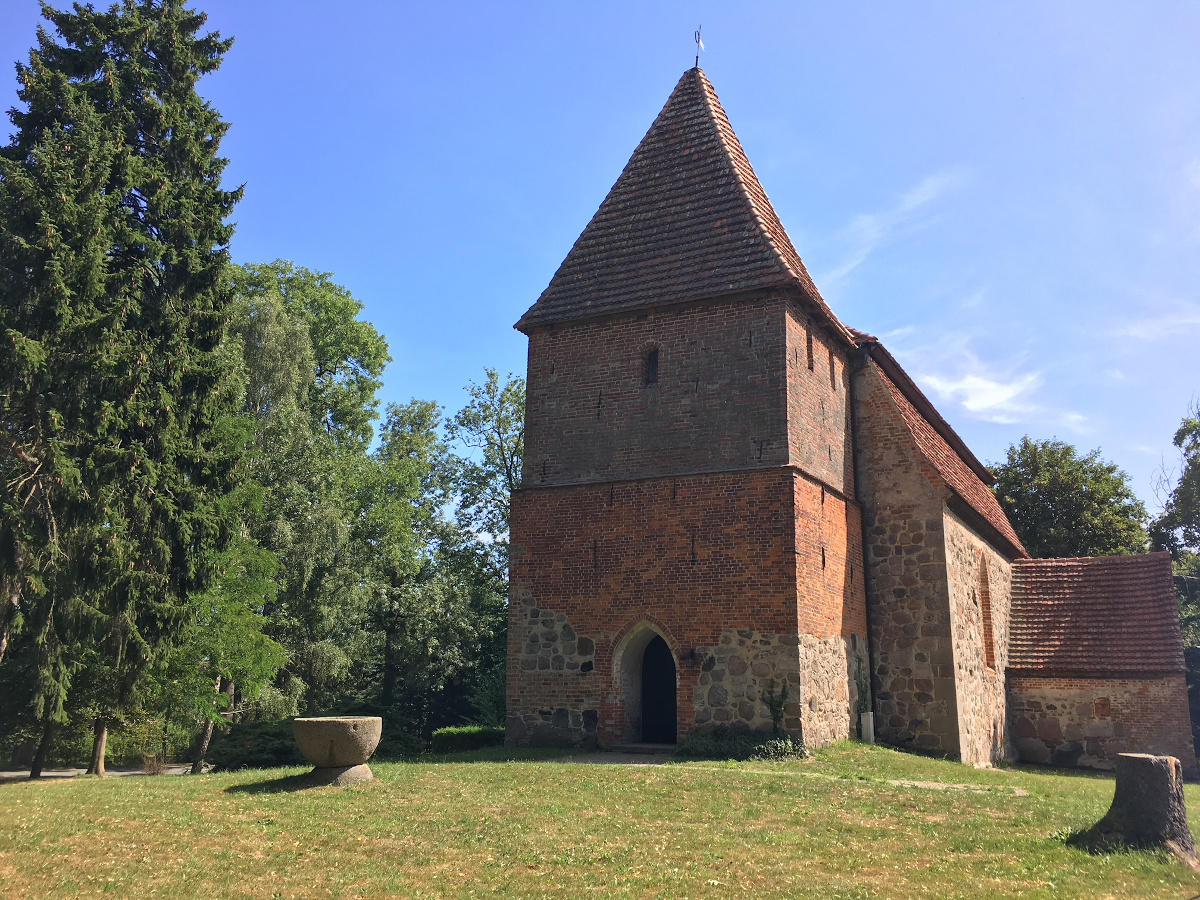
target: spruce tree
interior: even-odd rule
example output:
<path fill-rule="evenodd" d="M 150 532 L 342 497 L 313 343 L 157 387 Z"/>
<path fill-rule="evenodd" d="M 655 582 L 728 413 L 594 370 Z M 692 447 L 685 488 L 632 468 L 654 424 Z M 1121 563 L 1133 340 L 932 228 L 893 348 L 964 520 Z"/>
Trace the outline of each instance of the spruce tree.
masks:
<path fill-rule="evenodd" d="M 21 108 L 9 111 L 17 133 L 0 155 L 0 398 L 5 434 L 0 453 L 2 628 L 31 628 L 37 653 L 34 711 L 47 726 L 64 719 L 73 666 L 102 659 L 107 705 L 95 723 L 93 770 L 102 775 L 107 726 L 158 649 L 170 643 L 188 620 L 188 602 L 207 588 L 233 522 L 226 497 L 246 435 L 221 397 L 230 366 L 220 348 L 230 301 L 226 272 L 232 227 L 226 221 L 241 192 L 222 189 L 219 144 L 228 127 L 195 90 L 199 77 L 216 69 L 232 42 L 202 31 L 206 18 L 177 0 L 127 0 L 102 12 L 78 3 L 67 13 L 42 5 L 56 35 L 42 27 L 28 63 L 17 67 Z"/>

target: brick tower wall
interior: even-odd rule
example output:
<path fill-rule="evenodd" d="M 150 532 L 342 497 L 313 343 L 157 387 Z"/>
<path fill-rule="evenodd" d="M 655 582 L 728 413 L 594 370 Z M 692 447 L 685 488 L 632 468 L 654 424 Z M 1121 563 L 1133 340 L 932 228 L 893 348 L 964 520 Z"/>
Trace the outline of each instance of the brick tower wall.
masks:
<path fill-rule="evenodd" d="M 800 704 L 806 741 L 811 747 L 858 736 L 859 712 L 870 709 L 865 580 L 862 553 L 861 510 L 854 496 L 853 439 L 850 417 L 850 380 L 847 356 L 820 326 L 816 325 L 794 302 L 787 311 L 787 368 L 789 459 L 795 471 L 797 621 L 800 637 L 802 698 Z"/>
<path fill-rule="evenodd" d="M 679 739 L 700 725 L 744 722 L 746 727 L 761 727 L 764 710 L 760 694 L 774 680 L 777 691 L 786 683 L 795 697 L 799 680 L 793 573 L 793 514 L 790 470 L 778 469 L 660 478 L 607 484 L 525 489 L 513 498 L 508 675 L 508 740 L 513 744 L 558 745 L 638 739 L 637 722 L 627 718 L 622 688 L 623 644 L 646 622 L 665 638 L 677 662 Z"/>
<path fill-rule="evenodd" d="M 850 418 L 850 378 L 846 356 L 794 303 L 788 306 L 786 324 L 788 447 L 790 464 L 805 472 L 817 483 L 825 484 L 845 497 L 855 497 L 852 429 Z"/>
<path fill-rule="evenodd" d="M 660 308 L 636 315 L 535 330 L 530 336 L 523 484 L 529 487 L 771 467 L 788 463 L 785 393 L 785 322 L 787 302 L 781 295 Z M 645 384 L 647 353 L 658 350 L 657 382 Z"/>
<path fill-rule="evenodd" d="M 794 477 L 796 614 L 800 641 L 800 711 L 806 744 L 816 747 L 858 736 L 859 713 L 870 709 L 869 673 L 870 669 L 867 641 L 866 600 L 860 512 L 857 503 L 836 494 L 800 473 Z"/>
<path fill-rule="evenodd" d="M 628 659 L 644 646 L 648 626 L 665 637 L 677 659 L 679 736 L 721 725 L 768 730 L 772 725 L 763 693 L 788 687 L 784 728 L 814 745 L 853 735 L 859 699 L 854 677 L 867 662 L 861 529 L 853 496 L 846 365 L 814 331 L 814 367 L 807 367 L 807 330 L 787 296 L 769 294 L 682 306 L 536 330 L 530 336 L 524 489 L 513 497 L 508 680 L 508 740 L 516 744 L 571 744 L 636 738 L 638 711 L 628 708 Z M 658 350 L 657 382 L 646 384 L 646 355 Z"/>

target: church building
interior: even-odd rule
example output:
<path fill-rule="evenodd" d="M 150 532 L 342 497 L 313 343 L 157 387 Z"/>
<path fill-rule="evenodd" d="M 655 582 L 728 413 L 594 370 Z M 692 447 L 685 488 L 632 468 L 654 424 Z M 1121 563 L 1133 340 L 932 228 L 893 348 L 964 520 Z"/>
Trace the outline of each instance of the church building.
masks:
<path fill-rule="evenodd" d="M 1018 757 L 1053 764 L 1111 767 L 1115 753 L 1135 750 L 1176 755 L 1195 772 L 1177 608 L 1167 554 L 1075 560 L 1030 560 L 991 490 L 993 478 L 879 341 L 842 324 L 821 296 L 777 217 L 703 71 L 687 71 L 542 295 L 515 326 L 529 338 L 523 481 L 512 499 L 506 734 L 509 745 L 671 744 L 717 727 L 785 731 L 812 747 L 859 736 L 864 713 L 873 711 L 876 738 L 981 765 Z"/>

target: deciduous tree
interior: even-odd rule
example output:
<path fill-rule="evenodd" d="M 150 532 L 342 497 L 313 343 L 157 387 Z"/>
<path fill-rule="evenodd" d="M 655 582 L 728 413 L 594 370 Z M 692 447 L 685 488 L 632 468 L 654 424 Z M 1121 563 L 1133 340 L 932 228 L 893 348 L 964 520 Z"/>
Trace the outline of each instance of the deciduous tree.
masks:
<path fill-rule="evenodd" d="M 448 422 L 448 437 L 462 445 L 468 452 L 460 461 L 457 480 L 458 505 L 456 515 L 461 527 L 479 540 L 478 549 L 495 577 L 506 584 L 508 575 L 508 538 L 511 495 L 520 485 L 524 443 L 525 380 L 510 373 L 501 384 L 497 370 L 488 368 L 484 384 L 468 383 L 467 391 L 471 401 Z"/>
<path fill-rule="evenodd" d="M 1129 486 L 1128 476 L 1115 465 L 1102 460 L 1099 449 L 1081 456 L 1074 446 L 1058 440 L 1035 441 L 1027 437 L 1009 447 L 1005 462 L 991 465 L 997 480 L 995 493 L 1027 551 L 1035 558 L 1115 555 L 1146 552 L 1148 542 L 1146 509 Z"/>

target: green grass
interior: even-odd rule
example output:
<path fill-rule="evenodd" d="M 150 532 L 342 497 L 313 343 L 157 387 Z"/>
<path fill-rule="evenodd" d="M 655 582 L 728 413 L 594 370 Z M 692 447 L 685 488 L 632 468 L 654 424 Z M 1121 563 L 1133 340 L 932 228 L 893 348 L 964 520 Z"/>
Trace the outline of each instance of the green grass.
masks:
<path fill-rule="evenodd" d="M 377 782 L 360 788 L 293 791 L 299 769 L 258 770 L 196 777 L 51 780 L 0 785 L 0 896 L 64 897 L 107 892 L 124 897 L 227 898 L 554 896 L 900 898 L 954 897 L 1097 898 L 1188 898 L 1200 892 L 1197 876 L 1162 853 L 1092 856 L 1064 844 L 1062 834 L 1089 826 L 1105 812 L 1113 794 L 1111 778 L 1028 769 L 976 771 L 966 766 L 848 743 L 797 761 L 734 763 L 690 762 L 653 767 L 568 764 L 495 748 L 456 758 L 374 764 Z M 1200 786 L 1186 787 L 1193 813 L 1200 813 Z"/>

